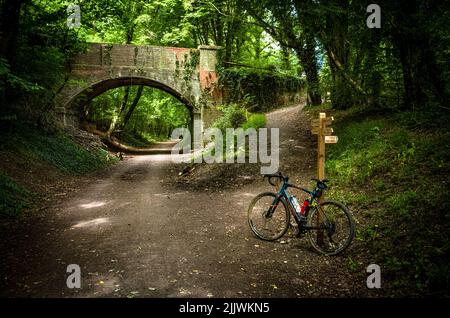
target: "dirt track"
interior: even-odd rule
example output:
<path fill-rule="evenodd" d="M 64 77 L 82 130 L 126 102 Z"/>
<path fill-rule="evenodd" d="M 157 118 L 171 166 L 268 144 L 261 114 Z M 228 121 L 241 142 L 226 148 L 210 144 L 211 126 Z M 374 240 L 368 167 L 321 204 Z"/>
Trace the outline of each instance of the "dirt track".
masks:
<path fill-rule="evenodd" d="M 167 155 L 129 157 L 119 164 L 93 177 L 90 182 L 83 181 L 80 190 L 68 196 L 63 196 L 40 216 L 14 227 L 14 232 L 2 234 L 11 239 L 0 243 L 2 262 L 0 269 L 2 283 L 0 296 L 63 297 L 261 297 L 324 297 L 370 296 L 365 286 L 365 273 L 356 273 L 349 270 L 348 259 L 352 254 L 352 248 L 344 255 L 337 257 L 320 256 L 310 248 L 306 239 L 296 239 L 290 234 L 274 243 L 260 241 L 251 234 L 246 222 L 246 209 L 253 196 L 271 188 L 258 176 L 259 168 L 247 165 L 243 168 L 227 165 L 216 167 L 198 167 L 188 179 L 179 180 L 178 173 L 181 168 L 172 163 Z M 272 112 L 268 117 L 270 126 L 281 128 L 281 171 L 291 176 L 292 181 L 304 184 L 314 175 L 314 140 L 309 133 L 308 120 L 299 106 Z M 66 268 L 68 264 L 77 264 L 81 266 L 82 288 L 70 290 L 66 286 Z"/>

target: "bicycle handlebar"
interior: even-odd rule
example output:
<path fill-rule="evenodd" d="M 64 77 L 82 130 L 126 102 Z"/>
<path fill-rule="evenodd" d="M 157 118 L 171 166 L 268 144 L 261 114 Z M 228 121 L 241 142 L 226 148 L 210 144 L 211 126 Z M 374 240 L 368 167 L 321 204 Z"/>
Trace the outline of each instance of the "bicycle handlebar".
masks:
<path fill-rule="evenodd" d="M 276 173 L 278 174 L 264 174 L 263 177 L 264 180 L 267 176 L 269 184 L 273 185 L 271 186 L 277 186 L 273 183 L 272 182 L 272 178 L 276 178 L 281 180 L 280 181 L 286 182 L 288 181 L 288 177 L 287 176 L 283 176 L 281 172 Z"/>
<path fill-rule="evenodd" d="M 305 192 L 310 193 L 310 191 L 301 187 L 291 184 L 288 183 L 289 177 L 287 176 L 283 176 L 282 172 L 279 172 L 275 174 L 265 174 L 263 175 L 263 179 L 268 178 L 268 182 L 273 186 L 276 186 L 272 181 L 273 178 L 276 178 L 283 182 L 287 184 L 288 187 L 290 187 L 305 191 Z M 317 188 L 322 189 L 320 190 L 327 189 L 328 187 L 326 183 L 330 181 L 327 179 L 323 179 L 321 180 L 314 178 L 310 180 L 312 180 L 317 182 Z"/>

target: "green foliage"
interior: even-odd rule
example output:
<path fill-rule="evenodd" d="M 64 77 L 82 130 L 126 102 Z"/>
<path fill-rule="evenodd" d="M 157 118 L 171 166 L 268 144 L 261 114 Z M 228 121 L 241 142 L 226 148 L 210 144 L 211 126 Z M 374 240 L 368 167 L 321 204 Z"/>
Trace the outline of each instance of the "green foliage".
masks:
<path fill-rule="evenodd" d="M 142 0 L 134 1 L 123 1 L 99 0 L 81 4 L 84 13 L 83 26 L 82 31 L 90 42 L 123 43 L 161 45 L 183 47 L 195 47 L 192 38 L 192 25 L 184 19 L 189 1 L 173 0 L 164 0 L 151 2 Z"/>
<path fill-rule="evenodd" d="M 334 109 L 346 109 L 355 105 L 366 104 L 375 109 L 425 109 L 431 105 L 445 106 L 448 99 L 450 76 L 445 70 L 449 69 L 449 54 L 448 47 L 450 46 L 448 5 L 438 1 L 433 2 L 420 0 L 409 3 L 398 1 L 378 1 L 377 3 L 389 16 L 388 20 L 381 18 L 381 29 L 367 28 L 365 21 L 368 2 L 335 0 L 325 1 L 303 1 L 243 0 L 242 4 L 258 25 L 279 42 L 285 50 L 294 50 L 306 75 L 308 94 L 319 93 L 333 104 Z M 321 104 L 319 99 L 311 104 Z"/>
<path fill-rule="evenodd" d="M 405 220 L 410 219 L 407 221 L 411 221 L 415 216 L 413 212 L 415 207 L 421 204 L 420 194 L 413 190 L 405 190 L 405 192 L 395 193 L 387 197 L 386 201 L 387 205 L 390 209 L 396 213 L 399 213 L 401 217 L 405 218 Z"/>
<path fill-rule="evenodd" d="M 223 115 L 214 122 L 213 127 L 219 128 L 224 134 L 227 128 L 237 128 L 242 126 L 246 121 L 246 110 L 241 106 L 237 104 L 230 104 L 222 107 Z"/>
<path fill-rule="evenodd" d="M 348 266 L 350 269 L 351 270 L 355 272 L 360 271 L 362 267 L 362 263 L 356 261 L 351 258 L 348 258 Z"/>
<path fill-rule="evenodd" d="M 251 114 L 247 120 L 248 113 L 243 105 L 237 104 L 230 104 L 222 106 L 223 115 L 214 122 L 212 126 L 218 128 L 222 131 L 223 136 L 226 136 L 226 128 L 243 128 L 245 132 L 245 130 L 251 128 L 257 129 L 265 127 L 266 122 L 266 118 L 265 114 Z M 248 142 L 244 149 L 237 149 L 237 137 L 235 134 L 233 142 L 233 151 L 227 148 L 227 141 L 222 142 L 223 149 L 224 161 L 229 156 L 236 158 L 239 152 L 244 151 L 248 154 L 249 148 Z M 214 148 L 209 151 L 207 149 L 205 153 L 214 153 Z"/>
<path fill-rule="evenodd" d="M 224 88 L 226 99 L 230 102 L 240 102 L 246 96 L 251 96 L 255 107 L 250 111 L 267 111 L 281 104 L 285 104 L 286 98 L 291 98 L 300 91 L 304 86 L 303 80 L 297 76 L 287 75 L 280 73 L 272 72 L 265 70 L 258 70 L 246 68 L 227 68 L 220 71 L 220 85 Z"/>
<path fill-rule="evenodd" d="M 42 87 L 35 83 L 30 82 L 22 78 L 11 73 L 10 66 L 8 62 L 4 59 L 0 57 L 0 93 L 1 95 L 5 94 L 5 89 L 8 87 L 20 91 L 28 93 L 35 92 L 43 89 Z"/>
<path fill-rule="evenodd" d="M 376 120 L 374 121 L 365 121 L 353 124 L 346 128 L 345 133 L 341 133 L 338 127 L 334 129 L 339 136 L 339 143 L 332 147 L 332 151 L 328 154 L 327 167 L 334 171 L 339 175 L 339 179 L 348 182 L 353 182 L 358 186 L 362 185 L 375 174 L 382 173 L 388 162 L 384 163 L 380 162 L 380 155 L 386 151 L 386 144 L 379 134 L 379 127 L 382 126 L 382 122 Z"/>
<path fill-rule="evenodd" d="M 393 278 L 391 282 L 393 288 L 399 288 L 403 293 L 414 294 L 432 293 L 443 294 L 449 289 L 448 280 L 450 268 L 445 256 L 450 254 L 450 213 L 448 178 L 450 170 L 450 147 L 446 141 L 450 137 L 448 132 L 434 129 L 412 129 L 408 126 L 412 119 L 421 115 L 417 113 L 403 113 L 387 118 L 372 116 L 367 117 L 361 109 L 349 109 L 348 111 L 332 114 L 338 121 L 332 125 L 339 138 L 339 144 L 327 146 L 327 176 L 341 187 L 331 191 L 330 196 L 339 197 L 346 201 L 360 222 L 362 227 L 357 236 L 386 270 L 386 274 Z"/>
<path fill-rule="evenodd" d="M 185 105 L 169 94 L 157 89 L 145 87 L 137 105 L 132 113 L 129 121 L 123 129 L 116 135 L 122 140 L 130 145 L 140 147 L 144 147 L 156 141 L 163 140 L 167 140 L 170 136 L 174 128 L 184 127 L 188 127 L 191 120 L 189 111 Z M 124 100 L 125 88 L 121 87 L 109 91 L 97 97 L 86 106 L 84 114 L 87 121 L 95 125 L 98 130 L 107 131 L 111 123 L 112 119 L 117 116 L 121 122 L 126 112 L 125 110 L 121 115 L 118 109 Z M 133 86 L 130 89 L 129 105 L 135 94 L 138 87 Z"/>
<path fill-rule="evenodd" d="M 179 60 L 175 63 L 177 63 L 176 67 L 176 76 L 181 77 L 187 86 L 191 85 L 192 76 L 193 76 L 195 71 L 197 70 L 200 60 L 200 54 L 199 50 L 197 50 L 191 49 L 189 56 L 187 53 L 184 57 L 184 59 L 181 66 Z M 180 74 L 180 69 L 179 71 L 180 66 L 184 67 L 183 68 L 183 74 Z"/>
<path fill-rule="evenodd" d="M 158 141 L 163 141 L 167 139 L 168 138 L 157 138 L 153 135 L 150 133 L 140 132 L 136 132 L 128 131 L 128 130 L 121 134 L 120 133 L 120 138 L 122 142 L 128 145 L 135 147 L 139 147 L 144 148 Z"/>
<path fill-rule="evenodd" d="M 266 111 L 286 102 L 301 88 L 307 87 L 309 102 L 320 104 L 320 94 L 328 102 L 319 109 L 347 109 L 336 113 L 335 118 L 342 118 L 334 128 L 340 139 L 338 144 L 328 147 L 327 174 L 343 187 L 332 190 L 369 222 L 358 233 L 358 240 L 368 245 L 392 275 L 401 270 L 407 273 L 394 282 L 395 286 L 419 293 L 430 291 L 440 295 L 449 289 L 449 186 L 449 119 L 447 102 L 450 89 L 450 46 L 448 5 L 443 1 L 379 1 L 383 14 L 381 29 L 368 29 L 365 22 L 367 4 L 363 1 L 347 1 L 195 0 L 113 0 L 81 1 L 82 28 L 70 31 L 66 26 L 68 0 L 39 0 L 19 1 L 1 1 L 0 86 L 1 121 L 11 123 L 12 130 L 0 135 L 1 147 L 19 150 L 25 157 L 42 159 L 65 171 L 83 173 L 103 166 L 109 157 L 102 151 L 88 152 L 60 133 L 45 135 L 32 125 L 13 125 L 17 118 L 41 117 L 48 114 L 54 95 L 68 79 L 66 72 L 67 62 L 74 53 L 82 51 L 86 41 L 174 46 L 195 48 L 201 44 L 222 46 L 220 80 L 229 106 L 215 125 L 223 130 L 228 127 L 262 127 L 266 120 L 259 114 L 248 116 L 247 111 Z M 133 145 L 144 146 L 150 142 L 167 138 L 174 127 L 187 127 L 190 123 L 189 110 L 175 99 L 160 91 L 146 88 L 137 106 L 119 135 Z M 86 107 L 85 117 L 100 130 L 107 130 L 114 118 L 124 121 L 124 113 L 117 111 L 124 100 L 124 88 L 118 88 L 99 96 Z M 20 198 L 22 190 L 4 175 L 0 175 L 3 206 L 14 215 L 23 204 Z M 200 57 L 195 53 L 186 63 L 187 72 L 178 75 L 185 80 L 192 76 Z M 20 14 L 14 20 L 4 8 L 16 5 Z M 349 267 L 356 270 L 360 263 L 350 260 Z M 130 91 L 131 101 L 138 91 L 134 86 Z M 104 56 L 108 64 L 108 49 Z"/>
<path fill-rule="evenodd" d="M 111 163 L 116 161 L 115 157 L 111 157 L 107 151 L 100 149 L 90 151 L 80 146 L 63 134 L 58 132 L 54 134 L 46 134 L 29 124 L 25 123 L 15 123 L 12 130 L 1 135 L 1 149 L 15 150 L 31 160 L 37 159 L 45 161 L 62 170 L 72 173 L 80 174 L 94 171 L 102 168 Z"/>
<path fill-rule="evenodd" d="M 31 195 L 29 192 L 10 179 L 7 175 L 0 171 L 0 215 L 11 216 L 18 216 L 21 212 L 28 204 L 27 198 Z"/>
<path fill-rule="evenodd" d="M 7 51 L 5 55 L 0 57 L 0 102 L 4 106 L 2 111 L 12 111 L 29 120 L 38 121 L 47 112 L 56 91 L 63 85 L 66 75 L 66 61 L 71 58 L 73 54 L 80 51 L 84 48 L 74 30 L 69 30 L 66 26 L 67 16 L 66 9 L 69 2 L 60 0 L 50 1 L 18 1 L 13 5 L 18 7 L 20 14 L 15 18 L 3 15 L 4 6 L 12 5 L 14 1 L 3 1 L 0 9 L 1 19 L 8 20 L 1 27 L 0 33 L 11 33 L 11 38 L 7 37 L 2 38 L 2 52 Z M 8 28 L 9 23 L 13 25 L 17 23 L 15 30 L 4 31 L 3 28 Z M 3 45 L 8 46 L 5 50 Z"/>
<path fill-rule="evenodd" d="M 266 115 L 264 114 L 252 114 L 248 119 L 242 126 L 244 130 L 251 128 L 257 129 L 262 128 L 266 126 Z"/>
<path fill-rule="evenodd" d="M 21 148 L 22 152 L 28 153 L 32 156 L 35 156 L 52 164 L 58 168 L 69 172 L 81 174 L 97 170 L 105 166 L 107 162 L 111 159 L 106 151 L 100 150 L 92 153 L 76 144 L 68 138 L 62 135 L 56 135 L 52 136 L 37 136 L 32 140 L 28 139 L 21 144 Z"/>

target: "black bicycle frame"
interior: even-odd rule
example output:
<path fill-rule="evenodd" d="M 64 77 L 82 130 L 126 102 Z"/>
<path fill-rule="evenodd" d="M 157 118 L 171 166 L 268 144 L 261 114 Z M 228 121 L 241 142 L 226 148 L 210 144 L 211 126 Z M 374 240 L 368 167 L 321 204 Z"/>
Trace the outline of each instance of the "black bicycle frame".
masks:
<path fill-rule="evenodd" d="M 283 199 L 287 201 L 288 207 L 291 211 L 291 213 L 299 226 L 301 225 L 304 229 L 310 230 L 319 229 L 327 229 L 326 225 L 322 227 L 307 226 L 300 221 L 297 215 L 295 208 L 292 204 L 290 199 L 291 197 L 288 192 L 287 189 L 291 187 L 301 190 L 305 192 L 311 196 L 309 200 L 309 204 L 312 204 L 313 201 L 316 201 L 315 196 L 315 191 L 310 191 L 306 189 L 290 184 L 287 182 L 283 182 L 282 185 L 273 201 L 271 206 L 267 214 L 267 217 L 271 217 L 281 200 Z M 307 218 L 307 211 L 305 215 Z"/>

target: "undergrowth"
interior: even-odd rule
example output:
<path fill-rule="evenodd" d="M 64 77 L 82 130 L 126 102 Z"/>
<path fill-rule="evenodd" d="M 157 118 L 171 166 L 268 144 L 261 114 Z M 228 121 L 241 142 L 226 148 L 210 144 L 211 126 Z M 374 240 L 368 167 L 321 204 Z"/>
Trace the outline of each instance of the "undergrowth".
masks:
<path fill-rule="evenodd" d="M 28 201 L 30 194 L 27 190 L 22 187 L 15 182 L 5 174 L 0 171 L 0 215 L 9 217 L 19 215 L 23 209 L 28 206 Z"/>
<path fill-rule="evenodd" d="M 152 135 L 147 133 L 132 133 L 126 132 L 120 135 L 120 141 L 130 146 L 144 148 L 149 146 L 153 144 L 158 141 L 162 141 L 164 139 L 160 138 L 159 139 Z"/>
<path fill-rule="evenodd" d="M 23 122 L 14 121 L 7 124 L 3 123 L 0 129 L 0 151 L 11 151 L 17 153 L 25 159 L 30 162 L 38 160 L 44 161 L 65 172 L 75 174 L 83 174 L 95 171 L 105 167 L 117 161 L 118 159 L 110 155 L 107 151 L 100 148 L 93 150 L 88 150 L 84 148 L 65 135 L 61 132 L 54 132 L 50 133 L 42 131 L 35 126 L 31 124 Z M 2 214 L 11 216 L 19 214 L 27 204 L 30 193 L 19 184 L 15 183 L 11 178 L 4 173 L 0 171 L 0 206 Z"/>
<path fill-rule="evenodd" d="M 329 111 L 323 105 L 322 110 L 335 117 L 332 127 L 339 138 L 338 144 L 327 146 L 326 173 L 335 185 L 329 195 L 342 200 L 350 206 L 358 222 L 357 239 L 371 255 L 371 262 L 379 264 L 384 271 L 384 276 L 389 283 L 392 295 L 449 295 L 450 283 L 450 266 L 448 262 L 450 251 L 450 211 L 448 178 L 450 170 L 450 146 L 447 141 L 450 136 L 447 123 L 450 116 L 445 114 L 438 117 L 428 113 L 367 114 L 363 108 L 353 108 L 346 111 Z M 311 111 L 316 116 L 317 109 Z"/>

